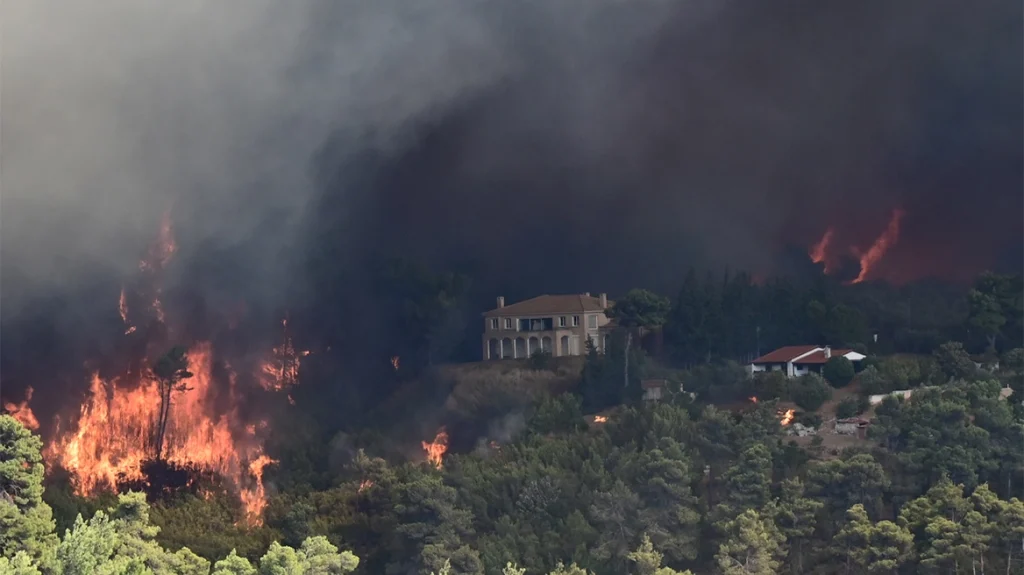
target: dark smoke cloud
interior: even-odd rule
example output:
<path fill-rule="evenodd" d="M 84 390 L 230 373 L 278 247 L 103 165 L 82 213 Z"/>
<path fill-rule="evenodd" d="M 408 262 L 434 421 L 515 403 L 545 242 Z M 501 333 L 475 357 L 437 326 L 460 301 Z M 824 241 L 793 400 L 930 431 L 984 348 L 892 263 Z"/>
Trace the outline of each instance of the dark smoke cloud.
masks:
<path fill-rule="evenodd" d="M 117 0 L 95 3 L 38 0 L 4 3 L 2 281 L 4 321 L 39 307 L 44 295 L 77 294 L 81 301 L 62 310 L 77 315 L 86 301 L 111 312 L 108 291 L 132 272 L 162 213 L 171 209 L 180 241 L 177 283 L 194 286 L 213 308 L 241 299 L 286 307 L 297 294 L 311 301 L 370 296 L 362 263 L 368 256 L 400 255 L 475 269 L 480 293 L 518 296 L 565 290 L 619 291 L 638 284 L 671 291 L 687 267 L 733 267 L 771 274 L 786 246 L 808 246 L 832 223 L 843 240 L 866 248 L 897 205 L 907 210 L 903 239 L 891 256 L 891 268 L 958 278 L 994 264 L 1022 236 L 1022 51 L 1020 2 L 931 0 L 843 2 L 792 0 L 768 3 L 696 1 L 536 0 L 332 1 L 160 2 Z M 315 251 L 335 268 L 328 281 L 308 271 L 304 256 Z"/>
<path fill-rule="evenodd" d="M 559 44 L 555 51 L 528 52 L 524 71 L 445 117 L 422 136 L 416 149 L 385 165 L 365 190 L 370 216 L 355 234 L 397 252 L 445 260 L 469 258 L 485 267 L 493 289 L 515 292 L 604 289 L 613 291 L 644 284 L 671 290 L 689 265 L 742 268 L 770 274 L 784 245 L 809 246 L 832 224 L 839 242 L 865 250 L 885 227 L 894 206 L 907 210 L 901 243 L 890 255 L 889 275 L 900 281 L 930 275 L 960 280 L 996 263 L 999 250 L 1022 240 L 1022 83 L 1021 8 L 1017 2 L 870 2 L 844 3 L 788 1 L 767 3 L 734 3 L 694 20 L 689 3 L 674 3 L 667 19 L 638 36 L 621 35 L 614 20 L 594 24 L 585 40 Z"/>

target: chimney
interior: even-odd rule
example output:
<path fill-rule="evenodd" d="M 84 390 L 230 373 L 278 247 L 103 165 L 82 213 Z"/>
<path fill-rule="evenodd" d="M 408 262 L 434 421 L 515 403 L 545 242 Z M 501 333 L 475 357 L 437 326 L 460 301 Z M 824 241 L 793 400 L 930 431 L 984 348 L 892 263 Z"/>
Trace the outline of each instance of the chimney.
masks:
<path fill-rule="evenodd" d="M 603 309 L 607 309 L 608 305 L 607 298 L 607 294 L 605 293 L 601 293 L 599 297 L 600 297 L 600 304 L 602 308 Z"/>
<path fill-rule="evenodd" d="M 503 308 L 505 305 L 505 301 L 503 296 L 498 296 L 497 299 L 497 308 Z"/>
<path fill-rule="evenodd" d="M 830 346 L 825 346 L 824 351 L 824 355 L 826 359 L 830 359 L 831 357 L 831 350 Z"/>

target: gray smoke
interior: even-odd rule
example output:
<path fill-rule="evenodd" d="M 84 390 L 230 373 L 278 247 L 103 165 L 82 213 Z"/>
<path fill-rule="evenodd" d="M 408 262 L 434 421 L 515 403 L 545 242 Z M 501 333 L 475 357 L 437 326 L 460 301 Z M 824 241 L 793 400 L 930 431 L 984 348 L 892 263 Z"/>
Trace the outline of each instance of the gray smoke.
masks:
<path fill-rule="evenodd" d="M 946 239 L 939 262 L 993 250 L 1020 232 L 1020 3 L 1000 0 L 968 4 L 950 1 L 829 3 L 795 0 L 766 4 L 701 1 L 543 0 L 300 0 L 294 1 L 12 0 L 3 4 L 2 149 L 3 308 L 6 317 L 31 296 L 72 288 L 90 276 L 131 273 L 161 214 L 172 209 L 184 259 L 217 252 L 248 293 L 272 299 L 295 277 L 281 264 L 310 241 L 305 226 L 328 194 L 351 232 L 337 249 L 348 254 L 372 245 L 434 259 L 481 258 L 494 262 L 535 258 L 531 277 L 549 280 L 540 290 L 579 281 L 640 283 L 682 274 L 688 264 L 711 263 L 764 270 L 784 242 L 808 245 L 833 221 L 853 240 L 870 242 L 895 204 L 907 208 L 905 246 L 917 237 Z M 347 174 L 367 152 L 398 175 L 377 175 L 372 185 L 358 184 Z M 486 274 L 527 281 L 527 276 L 497 262 Z M 328 163 L 329 183 L 314 168 L 318 157 Z"/>
<path fill-rule="evenodd" d="M 318 190 L 311 179 L 313 158 L 331 134 L 342 135 L 342 154 L 373 149 L 386 155 L 399 152 L 414 131 L 484 90 L 522 72 L 539 53 L 558 55 L 568 73 L 593 71 L 601 49 L 628 50 L 630 40 L 648 35 L 666 18 L 668 2 L 653 2 L 639 11 L 618 2 L 540 2 L 390 1 L 298 2 L 185 0 L 181 2 L 17 0 L 4 3 L 3 81 L 2 86 L 4 303 L 15 308 L 25 296 L 72 284 L 93 272 L 130 274 L 141 251 L 153 237 L 160 214 L 172 209 L 179 242 L 208 249 L 244 247 L 258 237 L 261 254 L 245 254 L 250 266 L 271 266 L 276 251 L 302 240 L 298 223 Z M 583 106 L 565 121 L 596 129 L 589 116 L 586 90 L 565 97 Z M 620 25 L 614 43 L 595 35 L 591 19 L 612 17 Z"/>

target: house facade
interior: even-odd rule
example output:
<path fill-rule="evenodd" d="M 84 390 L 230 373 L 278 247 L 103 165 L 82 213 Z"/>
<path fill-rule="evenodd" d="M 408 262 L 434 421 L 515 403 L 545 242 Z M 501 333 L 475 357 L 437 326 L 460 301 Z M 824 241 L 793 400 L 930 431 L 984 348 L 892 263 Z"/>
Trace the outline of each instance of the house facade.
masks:
<path fill-rule="evenodd" d="M 777 349 L 752 361 L 748 368 L 752 374 L 760 372 L 775 371 L 783 371 L 787 377 L 797 377 L 811 373 L 820 373 L 825 363 L 833 357 L 844 357 L 853 362 L 856 367 L 866 356 L 849 349 L 833 349 L 828 346 L 821 346 L 807 345 L 805 346 L 789 346 Z"/>
<path fill-rule="evenodd" d="M 540 350 L 556 357 L 582 355 L 586 353 L 586 340 L 591 339 L 598 351 L 603 352 L 606 342 L 606 327 L 610 321 L 604 312 L 611 305 L 605 293 L 593 298 L 589 293 L 568 295 L 542 295 L 506 306 L 504 297 L 497 297 L 497 307 L 482 314 L 484 319 L 484 332 L 482 338 L 482 356 L 484 360 L 527 358 Z"/>

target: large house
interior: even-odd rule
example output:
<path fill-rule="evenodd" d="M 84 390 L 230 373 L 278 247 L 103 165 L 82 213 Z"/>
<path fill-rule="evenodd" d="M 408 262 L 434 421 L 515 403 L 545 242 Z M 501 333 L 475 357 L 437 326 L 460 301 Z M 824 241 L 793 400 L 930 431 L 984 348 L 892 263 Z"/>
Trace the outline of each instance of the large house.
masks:
<path fill-rule="evenodd" d="M 484 313 L 483 359 L 527 358 L 540 350 L 556 357 L 585 354 L 587 338 L 591 339 L 598 350 L 603 351 L 606 341 L 606 333 L 610 320 L 604 312 L 610 305 L 606 294 L 600 294 L 597 298 L 586 293 L 571 295 L 543 295 L 519 302 L 507 305 L 503 297 L 497 297 L 497 307 Z"/>
<path fill-rule="evenodd" d="M 812 372 L 820 373 L 825 363 L 832 357 L 845 357 L 856 365 L 867 356 L 849 349 L 833 349 L 827 346 L 804 345 L 806 346 L 788 346 L 777 349 L 752 361 L 749 367 L 751 373 L 771 371 L 782 371 L 789 377 L 795 377 L 805 375 Z"/>

